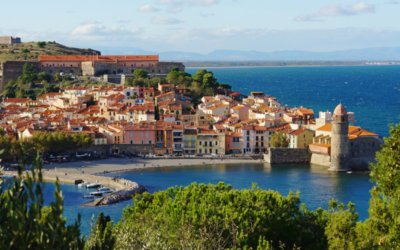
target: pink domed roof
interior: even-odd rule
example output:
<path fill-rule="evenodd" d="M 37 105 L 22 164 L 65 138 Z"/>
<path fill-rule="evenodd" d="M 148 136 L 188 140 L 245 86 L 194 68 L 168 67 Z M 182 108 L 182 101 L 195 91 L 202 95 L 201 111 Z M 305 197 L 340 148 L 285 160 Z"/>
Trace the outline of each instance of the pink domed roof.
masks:
<path fill-rule="evenodd" d="M 347 111 L 344 106 L 340 103 L 341 104 L 337 105 L 334 111 L 334 115 L 347 115 Z"/>

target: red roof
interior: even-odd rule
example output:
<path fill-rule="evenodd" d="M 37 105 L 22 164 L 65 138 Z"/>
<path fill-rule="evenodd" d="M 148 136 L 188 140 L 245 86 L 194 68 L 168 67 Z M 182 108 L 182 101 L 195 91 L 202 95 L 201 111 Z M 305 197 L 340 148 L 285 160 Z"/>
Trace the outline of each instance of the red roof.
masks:
<path fill-rule="evenodd" d="M 159 55 L 127 55 L 115 56 L 111 55 L 107 56 L 95 55 L 42 55 L 37 59 L 41 62 L 81 62 L 85 61 L 102 62 L 139 62 L 150 61 L 159 62 Z"/>

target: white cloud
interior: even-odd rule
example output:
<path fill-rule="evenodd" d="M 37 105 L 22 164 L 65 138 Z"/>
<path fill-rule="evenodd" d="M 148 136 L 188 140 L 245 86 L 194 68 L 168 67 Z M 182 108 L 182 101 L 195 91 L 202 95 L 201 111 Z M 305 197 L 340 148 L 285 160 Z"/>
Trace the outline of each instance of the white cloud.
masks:
<path fill-rule="evenodd" d="M 154 18 L 153 16 L 152 22 L 153 24 L 164 25 L 175 25 L 183 23 L 183 21 L 182 20 L 170 17 L 160 16 L 155 16 Z"/>
<path fill-rule="evenodd" d="M 211 6 L 220 3 L 220 1 L 218 0 L 179 0 L 160 0 L 158 1 L 162 4 L 171 5 L 189 5 L 194 6 L 192 5 L 205 6 Z"/>
<path fill-rule="evenodd" d="M 400 2 L 396 0 L 390 0 L 383 3 L 385 4 L 392 5 L 396 5 L 400 4 Z"/>
<path fill-rule="evenodd" d="M 150 4 L 147 4 L 140 6 L 138 9 L 139 12 L 150 13 L 158 12 L 159 10 L 159 9 Z"/>
<path fill-rule="evenodd" d="M 137 28 L 133 28 L 129 29 L 124 26 L 114 27 L 110 27 L 106 26 L 99 22 L 95 21 L 96 22 L 90 22 L 84 23 L 76 27 L 71 33 L 72 37 L 79 40 L 102 41 L 112 41 L 122 39 L 131 39 L 136 37 L 141 33 L 141 29 Z"/>
<path fill-rule="evenodd" d="M 159 3 L 165 6 L 166 6 L 166 11 L 170 13 L 176 13 L 182 11 L 184 8 L 189 7 L 208 7 L 216 5 L 220 3 L 222 1 L 218 0 L 158 0 Z"/>
<path fill-rule="evenodd" d="M 318 11 L 307 15 L 299 16 L 294 19 L 296 21 L 304 22 L 317 21 L 322 21 L 324 17 L 350 16 L 358 15 L 363 14 L 370 13 L 374 13 L 375 11 L 375 5 L 366 3 L 364 2 L 359 2 L 352 5 L 345 6 L 339 5 L 335 5 L 327 6 L 322 8 Z"/>

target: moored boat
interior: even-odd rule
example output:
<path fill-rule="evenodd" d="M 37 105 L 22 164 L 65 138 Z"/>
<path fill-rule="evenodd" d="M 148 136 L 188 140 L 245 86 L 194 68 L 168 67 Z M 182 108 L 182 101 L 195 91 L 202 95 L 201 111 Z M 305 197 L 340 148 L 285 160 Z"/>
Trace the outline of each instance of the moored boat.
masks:
<path fill-rule="evenodd" d="M 99 183 L 88 183 L 87 185 L 86 183 L 86 188 L 90 189 L 91 188 L 100 188 L 102 185 Z"/>

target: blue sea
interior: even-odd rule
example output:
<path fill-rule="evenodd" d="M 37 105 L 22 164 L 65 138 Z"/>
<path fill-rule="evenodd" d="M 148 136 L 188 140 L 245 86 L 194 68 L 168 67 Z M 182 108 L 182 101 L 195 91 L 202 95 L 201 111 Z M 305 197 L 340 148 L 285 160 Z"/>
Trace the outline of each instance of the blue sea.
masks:
<path fill-rule="evenodd" d="M 210 68 L 220 82 L 230 84 L 233 90 L 248 94 L 252 91 L 261 91 L 277 97 L 282 103 L 291 106 L 304 106 L 314 109 L 316 114 L 320 111 L 332 110 L 340 102 L 344 104 L 349 111 L 355 112 L 355 124 L 377 133 L 383 137 L 388 135 L 388 125 L 400 123 L 400 66 L 364 66 L 362 67 L 268 67 L 246 68 Z M 330 199 L 336 199 L 345 203 L 351 201 L 355 204 L 361 220 L 368 217 L 368 211 L 369 191 L 372 185 L 367 174 L 343 174 L 331 173 L 322 168 L 294 165 L 266 167 L 262 164 L 248 165 L 238 165 L 223 165 L 142 170 L 117 174 L 118 176 L 136 181 L 147 187 L 150 192 L 162 190 L 175 185 L 182 186 L 195 182 L 206 183 L 216 183 L 223 181 L 237 188 L 250 188 L 253 183 L 257 183 L 259 187 L 277 190 L 285 195 L 290 191 L 300 191 L 302 202 L 312 209 L 319 207 L 326 207 Z M 128 201 L 111 206 L 94 208 L 83 207 L 83 192 L 70 185 L 61 185 L 65 199 L 65 214 L 70 222 L 75 221 L 78 212 L 82 217 L 82 231 L 87 234 L 90 229 L 90 222 L 92 217 L 101 211 L 111 216 L 114 221 L 118 221 L 122 215 L 123 208 L 132 202 Z M 54 186 L 47 184 L 46 200 L 51 200 Z M 194 73 L 199 69 L 191 68 L 187 72 Z"/>
<path fill-rule="evenodd" d="M 263 67 L 223 68 L 208 68 L 207 70 L 212 71 L 220 82 L 230 84 L 234 90 L 248 95 L 252 91 L 261 91 L 274 96 L 282 103 L 292 107 L 304 106 L 314 109 L 316 116 L 321 111 L 332 111 L 340 101 L 346 106 L 347 110 L 355 112 L 355 124 L 377 133 L 383 137 L 388 135 L 388 125 L 400 123 L 400 66 L 350 66 L 326 67 Z M 199 68 L 190 68 L 186 70 L 193 75 Z"/>

